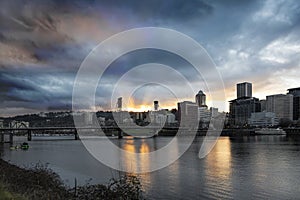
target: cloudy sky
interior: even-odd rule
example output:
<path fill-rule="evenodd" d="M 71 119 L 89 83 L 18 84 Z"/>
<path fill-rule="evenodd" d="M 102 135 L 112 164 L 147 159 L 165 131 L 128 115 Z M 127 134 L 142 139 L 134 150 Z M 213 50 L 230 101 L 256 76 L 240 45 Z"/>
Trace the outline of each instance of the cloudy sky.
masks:
<path fill-rule="evenodd" d="M 103 0 L 99 1 L 85 0 L 52 0 L 46 1 L 31 0 L 1 0 L 0 6 L 0 116 L 4 116 L 45 111 L 67 110 L 72 108 L 72 92 L 74 80 L 77 72 L 83 60 L 96 45 L 113 35 L 132 28 L 150 27 L 162 27 L 176 30 L 190 36 L 204 47 L 215 63 L 224 83 L 226 100 L 235 99 L 235 83 L 247 81 L 253 83 L 254 96 L 264 100 L 266 95 L 278 93 L 286 93 L 287 88 L 300 87 L 299 77 L 300 63 L 300 2 L 296 0 L 268 0 L 264 1 L 222 0 L 196 0 L 192 1 L 168 0 L 153 0 L 149 1 L 133 0 Z M 205 85 L 202 80 L 191 72 L 188 62 L 171 53 L 150 49 L 145 49 L 122 56 L 109 67 L 102 85 L 98 83 L 96 108 L 110 109 L 111 94 L 115 83 L 134 66 L 154 62 L 170 66 L 179 71 L 192 83 L 207 93 Z M 172 77 L 166 84 L 175 85 L 178 91 L 183 91 L 179 97 L 170 92 L 167 87 L 148 84 L 136 89 L 132 95 L 130 108 L 146 108 L 154 98 L 160 100 L 161 107 L 176 107 L 176 100 L 193 100 L 193 96 L 184 94 L 186 86 L 175 81 Z M 139 68 L 123 80 L 122 87 L 126 88 L 135 84 L 139 79 L 143 79 L 142 74 L 147 74 L 151 77 L 160 75 L 162 80 L 165 76 L 160 73 L 152 74 L 149 68 Z"/>

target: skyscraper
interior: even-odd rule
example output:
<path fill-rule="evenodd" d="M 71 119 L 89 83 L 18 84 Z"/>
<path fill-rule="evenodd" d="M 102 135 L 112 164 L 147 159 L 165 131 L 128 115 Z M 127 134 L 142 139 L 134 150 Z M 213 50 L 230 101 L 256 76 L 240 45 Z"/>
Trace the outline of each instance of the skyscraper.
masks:
<path fill-rule="evenodd" d="M 260 100 L 261 109 L 261 113 L 262 112 L 266 111 L 266 100 Z"/>
<path fill-rule="evenodd" d="M 274 112 L 279 119 L 288 119 L 293 120 L 293 95 L 289 94 L 286 95 L 282 94 L 275 94 L 277 95 L 273 95 L 267 96 L 266 108 L 267 112 Z"/>
<path fill-rule="evenodd" d="M 230 101 L 230 116 L 231 124 L 233 124 L 239 126 L 243 126 L 249 124 L 248 121 L 248 120 L 251 116 L 252 113 L 260 112 L 261 108 L 260 107 L 260 103 L 258 98 L 257 98 L 251 97 L 253 98 L 243 98 L 237 99 Z"/>
<path fill-rule="evenodd" d="M 158 101 L 154 101 L 154 110 L 157 111 L 158 111 L 159 106 L 159 102 Z"/>
<path fill-rule="evenodd" d="M 252 83 L 246 82 L 242 83 L 238 83 L 237 86 L 237 96 L 238 100 L 240 98 L 251 98 L 252 96 Z"/>
<path fill-rule="evenodd" d="M 299 120 L 300 118 L 300 87 L 296 88 L 294 88 L 288 89 L 288 94 L 294 95 L 293 96 L 293 120 Z"/>
<path fill-rule="evenodd" d="M 252 84 L 247 82 L 242 82 L 244 83 L 238 83 L 237 86 L 237 99 L 231 100 L 230 103 L 230 111 L 229 115 L 230 117 L 230 121 L 232 125 L 241 126 L 248 125 L 248 120 L 251 116 L 251 112 L 252 113 L 260 112 L 261 108 L 261 106 L 258 98 L 256 98 L 252 97 Z"/>
<path fill-rule="evenodd" d="M 119 97 L 117 100 L 117 107 L 118 111 L 122 111 L 122 97 Z"/>
<path fill-rule="evenodd" d="M 181 126 L 188 126 L 193 127 L 198 126 L 198 105 L 193 102 L 188 101 L 178 102 L 178 108 L 179 120 L 181 124 Z"/>
<path fill-rule="evenodd" d="M 198 93 L 197 95 L 196 93 L 195 99 L 196 103 L 198 106 L 199 107 L 207 107 L 206 102 L 206 96 L 201 89 Z"/>

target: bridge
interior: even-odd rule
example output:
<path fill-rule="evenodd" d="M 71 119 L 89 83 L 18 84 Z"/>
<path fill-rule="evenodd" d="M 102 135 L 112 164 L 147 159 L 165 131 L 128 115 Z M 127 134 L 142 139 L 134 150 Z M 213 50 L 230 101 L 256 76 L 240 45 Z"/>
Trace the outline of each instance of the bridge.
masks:
<path fill-rule="evenodd" d="M 129 135 L 125 133 L 118 127 L 107 126 L 99 127 L 45 127 L 27 127 L 21 126 L 23 127 L 15 128 L 0 128 L 0 143 L 5 143 L 5 135 L 9 135 L 9 139 L 8 143 L 12 144 L 13 142 L 13 137 L 16 136 L 27 136 L 27 140 L 30 141 L 32 140 L 32 136 L 44 135 L 48 135 L 52 136 L 55 135 L 59 136 L 64 135 L 70 135 L 74 136 L 75 141 L 76 140 L 80 139 L 79 138 L 78 130 L 86 131 L 93 130 L 93 131 L 97 130 L 102 129 L 106 136 L 113 136 L 113 133 L 117 133 L 118 138 L 122 138 L 125 135 Z M 140 126 L 136 126 L 133 128 L 130 126 L 127 127 L 125 126 L 121 128 L 123 129 L 132 130 L 138 130 L 136 131 L 144 130 L 148 130 L 154 132 L 161 129 L 161 127 L 155 126 L 146 126 L 144 127 Z M 162 129 L 166 130 L 173 131 L 177 130 L 179 128 L 173 127 L 163 127 Z"/>

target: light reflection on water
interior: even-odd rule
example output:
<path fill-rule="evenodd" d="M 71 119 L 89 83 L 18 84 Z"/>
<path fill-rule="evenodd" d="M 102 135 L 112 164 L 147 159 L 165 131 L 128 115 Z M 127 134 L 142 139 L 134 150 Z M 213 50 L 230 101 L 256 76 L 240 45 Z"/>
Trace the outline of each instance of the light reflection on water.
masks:
<path fill-rule="evenodd" d="M 149 153 L 150 151 L 149 143 L 148 145 L 145 140 L 142 140 L 137 143 L 137 140 L 131 139 L 129 141 L 128 139 L 125 143 L 121 144 L 121 147 L 126 151 L 133 153 L 137 152 L 138 153 L 142 153 L 140 154 L 128 154 L 122 155 L 126 157 L 124 158 L 125 164 L 125 170 L 129 172 L 136 171 L 139 169 L 144 169 L 149 170 L 151 164 L 149 159 L 147 156 L 143 155 L 145 153 Z"/>
<path fill-rule="evenodd" d="M 213 151 L 209 154 L 205 160 L 207 165 L 207 169 L 208 169 L 207 173 L 215 177 L 222 179 L 226 179 L 226 180 L 230 179 L 231 173 L 231 146 L 229 138 L 227 137 L 228 138 L 223 138 L 221 142 L 220 140 L 216 145 Z"/>
<path fill-rule="evenodd" d="M 196 138 L 192 145 L 182 157 L 171 165 L 158 171 L 150 173 L 141 174 L 140 178 L 147 197 L 151 199 L 251 199 L 255 198 L 282 199 L 297 199 L 300 195 L 300 138 L 288 138 L 284 136 L 258 136 L 254 137 L 238 137 L 234 138 L 226 137 L 221 137 L 218 141 L 212 152 L 204 159 L 198 159 L 198 152 L 204 139 L 201 137 Z M 6 144 L 2 149 L 4 159 L 9 160 L 13 163 L 23 166 L 29 166 L 36 162 L 48 163 L 51 168 L 58 173 L 67 184 L 72 185 L 75 177 L 79 183 L 84 184 L 89 178 L 93 179 L 91 183 L 107 183 L 110 178 L 117 176 L 117 172 L 103 165 L 93 158 L 85 149 L 80 141 L 68 140 L 62 140 L 42 141 L 36 139 L 30 143 L 30 149 L 27 151 L 11 151 Z M 160 148 L 169 143 L 172 138 L 163 137 L 148 139 L 133 139 L 111 140 L 117 145 L 130 152 L 134 152 L 147 153 Z M 133 154 L 127 154 L 129 157 L 124 158 L 126 169 L 146 168 L 150 168 L 152 162 L 145 156 L 137 156 Z M 178 153 L 178 151 L 184 143 L 181 139 L 170 153 Z M 100 146 L 101 151 L 106 152 Z"/>

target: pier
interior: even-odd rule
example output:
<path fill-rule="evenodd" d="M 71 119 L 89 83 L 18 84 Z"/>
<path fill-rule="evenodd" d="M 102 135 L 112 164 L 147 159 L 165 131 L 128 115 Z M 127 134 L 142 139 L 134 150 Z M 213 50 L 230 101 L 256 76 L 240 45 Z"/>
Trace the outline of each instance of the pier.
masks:
<path fill-rule="evenodd" d="M 296 127 L 292 128 L 285 128 L 284 131 L 285 131 L 287 135 L 296 135 L 300 136 L 300 127 Z"/>

